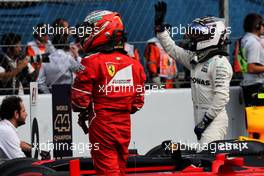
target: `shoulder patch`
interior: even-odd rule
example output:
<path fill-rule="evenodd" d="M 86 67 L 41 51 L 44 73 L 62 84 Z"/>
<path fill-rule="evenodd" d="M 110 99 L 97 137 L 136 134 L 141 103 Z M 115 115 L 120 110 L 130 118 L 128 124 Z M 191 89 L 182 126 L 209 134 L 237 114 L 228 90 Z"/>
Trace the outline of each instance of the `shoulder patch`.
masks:
<path fill-rule="evenodd" d="M 208 71 L 209 63 L 211 62 L 207 61 L 206 61 L 203 66 L 201 70 L 203 72 L 207 73 Z"/>

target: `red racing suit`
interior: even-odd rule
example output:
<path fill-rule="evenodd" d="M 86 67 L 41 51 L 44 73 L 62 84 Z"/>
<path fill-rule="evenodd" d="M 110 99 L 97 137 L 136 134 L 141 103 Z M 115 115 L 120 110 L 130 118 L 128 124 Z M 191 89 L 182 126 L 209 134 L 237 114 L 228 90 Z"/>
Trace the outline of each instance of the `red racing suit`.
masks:
<path fill-rule="evenodd" d="M 94 148 L 91 150 L 94 166 L 98 175 L 124 175 L 128 153 L 128 146 L 130 142 L 130 114 L 134 113 L 138 110 L 141 109 L 144 103 L 144 84 L 146 77 L 143 68 L 139 62 L 124 54 L 118 51 L 115 51 L 111 53 L 97 53 L 84 58 L 81 63 L 82 65 L 75 79 L 72 89 L 72 105 L 74 111 L 81 111 L 89 106 L 89 139 L 92 145 L 94 146 L 98 144 L 98 148 Z"/>

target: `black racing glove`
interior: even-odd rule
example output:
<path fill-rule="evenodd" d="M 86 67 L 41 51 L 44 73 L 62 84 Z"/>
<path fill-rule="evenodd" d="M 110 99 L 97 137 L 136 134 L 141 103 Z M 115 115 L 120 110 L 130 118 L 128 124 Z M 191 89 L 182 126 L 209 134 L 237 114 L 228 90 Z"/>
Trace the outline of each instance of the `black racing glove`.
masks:
<path fill-rule="evenodd" d="M 89 115 L 87 110 L 80 112 L 78 116 L 79 117 L 78 120 L 78 124 L 82 129 L 85 134 L 89 133 L 88 132 L 88 127 L 86 123 L 87 120 L 88 122 L 88 117 Z"/>
<path fill-rule="evenodd" d="M 210 118 L 205 114 L 201 122 L 196 125 L 194 129 L 194 131 L 196 135 L 198 140 L 200 140 L 202 135 L 202 134 L 210 124 L 210 123 L 214 120 Z"/>
<path fill-rule="evenodd" d="M 155 9 L 155 31 L 157 32 L 161 32 L 165 31 L 164 22 L 164 21 L 166 14 L 167 9 L 167 5 L 164 1 L 160 1 L 158 2 L 154 5 Z"/>

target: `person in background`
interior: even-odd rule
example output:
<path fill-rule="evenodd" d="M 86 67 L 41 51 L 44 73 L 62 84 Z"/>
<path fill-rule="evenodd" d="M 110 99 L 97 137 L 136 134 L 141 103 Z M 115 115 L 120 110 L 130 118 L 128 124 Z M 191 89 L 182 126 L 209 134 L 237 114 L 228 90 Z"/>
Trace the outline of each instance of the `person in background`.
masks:
<path fill-rule="evenodd" d="M 62 49 L 73 57 L 76 61 L 80 61 L 81 59 L 79 56 L 79 46 L 70 45 L 69 42 L 69 38 L 71 34 L 69 28 L 69 23 L 66 19 L 62 18 L 58 18 L 53 22 L 53 26 L 56 30 L 54 31 L 58 31 L 52 36 L 52 41 L 53 45 L 57 45 L 56 48 L 57 49 Z M 79 39 L 77 36 L 75 43 L 77 44 L 79 43 L 77 43 Z"/>
<path fill-rule="evenodd" d="M 84 27 L 80 24 L 77 24 L 75 27 L 77 32 L 75 33 L 77 34 L 72 34 L 72 35 L 74 39 L 74 41 L 70 43 L 70 47 L 72 51 L 72 53 L 75 53 L 75 51 L 78 51 L 78 55 L 76 56 L 78 56 L 77 60 L 80 62 L 82 58 L 85 54 L 83 50 L 80 41 L 81 43 L 82 38 L 84 35 L 85 31 Z M 75 55 L 73 54 L 72 54 L 73 56 Z"/>
<path fill-rule="evenodd" d="M 242 38 L 241 43 L 241 47 L 245 58 L 247 63 L 246 71 L 243 75 L 243 79 L 241 84 L 243 91 L 245 106 L 250 106 L 260 104 L 258 105 L 263 105 L 262 100 L 258 100 L 253 96 L 256 94 L 264 91 L 263 85 L 264 81 L 264 45 L 263 45 L 260 37 L 264 32 L 264 24 L 262 16 L 259 14 L 254 13 L 250 13 L 244 18 L 244 22 L 243 27 L 246 33 L 244 37 Z"/>
<path fill-rule="evenodd" d="M 30 153 L 31 153 L 31 145 L 19 139 L 17 129 L 20 126 L 24 125 L 26 121 L 27 113 L 24 105 L 21 98 L 17 96 L 6 96 L 3 100 L 1 105 L 0 108 L 0 119 L 1 117 L 0 126 L 0 158 L 3 159 L 12 159 L 16 158 L 25 157 L 25 153 L 23 152 Z"/>
<path fill-rule="evenodd" d="M 2 51 L 0 54 L 0 75 L 1 73 L 0 88 L 4 90 L 1 90 L 0 93 L 1 95 L 18 94 L 24 94 L 24 88 L 29 86 L 29 83 L 32 79 L 32 77 L 34 70 L 30 64 L 28 63 L 28 59 L 22 54 L 21 43 L 21 36 L 14 33 L 8 33 L 4 35 L 3 36 L 1 40 L 1 45 L 5 45 L 2 47 Z"/>
<path fill-rule="evenodd" d="M 17 66 L 14 70 L 5 72 L 3 68 L 0 67 L 0 80 L 11 79 L 14 77 L 16 77 L 26 66 L 27 68 L 28 62 L 28 60 L 27 59 L 23 59 L 25 60 L 19 61 Z"/>
<path fill-rule="evenodd" d="M 26 54 L 30 59 L 30 61 L 35 70 L 34 80 L 36 80 L 38 75 L 41 64 L 43 60 L 47 59 L 48 55 L 56 50 L 49 39 L 48 34 L 45 33 L 46 29 L 46 24 L 42 23 L 38 23 L 36 27 L 36 32 L 33 33 L 34 40 L 27 43 Z"/>
<path fill-rule="evenodd" d="M 50 93 L 51 91 L 51 86 L 55 84 L 72 84 L 73 82 L 73 73 L 79 69 L 80 65 L 77 58 L 78 58 L 78 52 L 76 49 L 74 52 L 74 58 L 72 55 L 68 41 L 69 33 L 68 26 L 69 28 L 69 23 L 64 19 L 58 19 L 53 22 L 53 27 L 56 28 L 58 33 L 55 33 L 52 38 L 52 43 L 55 47 L 55 51 L 50 54 L 49 57 L 49 62 L 46 63 L 42 63 L 37 80 L 40 94 L 41 93 Z"/>
<path fill-rule="evenodd" d="M 156 37 L 154 37 L 147 41 L 147 45 L 145 49 L 144 56 L 146 60 L 147 67 L 148 73 L 148 79 L 150 83 L 158 85 L 164 84 L 166 89 L 167 88 L 172 88 L 174 87 L 173 83 L 174 84 L 177 73 L 176 61 L 167 54 Z"/>
<path fill-rule="evenodd" d="M 128 55 L 136 60 L 140 62 L 140 58 L 138 49 L 134 46 L 136 45 L 133 45 L 127 42 L 125 42 L 124 48 Z"/>

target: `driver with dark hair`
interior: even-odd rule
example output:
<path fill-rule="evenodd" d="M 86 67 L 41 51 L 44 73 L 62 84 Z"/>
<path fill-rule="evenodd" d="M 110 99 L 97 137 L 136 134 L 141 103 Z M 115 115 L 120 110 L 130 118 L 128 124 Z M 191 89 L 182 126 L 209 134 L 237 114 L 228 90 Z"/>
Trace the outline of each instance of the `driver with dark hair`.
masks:
<path fill-rule="evenodd" d="M 163 47 L 170 56 L 183 64 L 187 68 L 191 71 L 191 84 L 195 123 L 196 125 L 194 131 L 201 145 L 207 144 L 213 141 L 223 139 L 227 131 L 228 123 L 228 118 L 225 107 L 229 100 L 229 86 L 232 75 L 232 68 L 227 58 L 226 59 L 227 54 L 224 49 L 227 39 L 227 31 L 223 19 L 215 17 L 208 17 L 198 18 L 192 21 L 188 28 L 186 36 L 189 41 L 188 46 L 188 50 L 177 46 L 165 29 L 164 25 L 164 21 L 166 13 L 166 2 L 160 2 L 155 5 L 155 29 L 157 33 L 157 37 Z"/>

